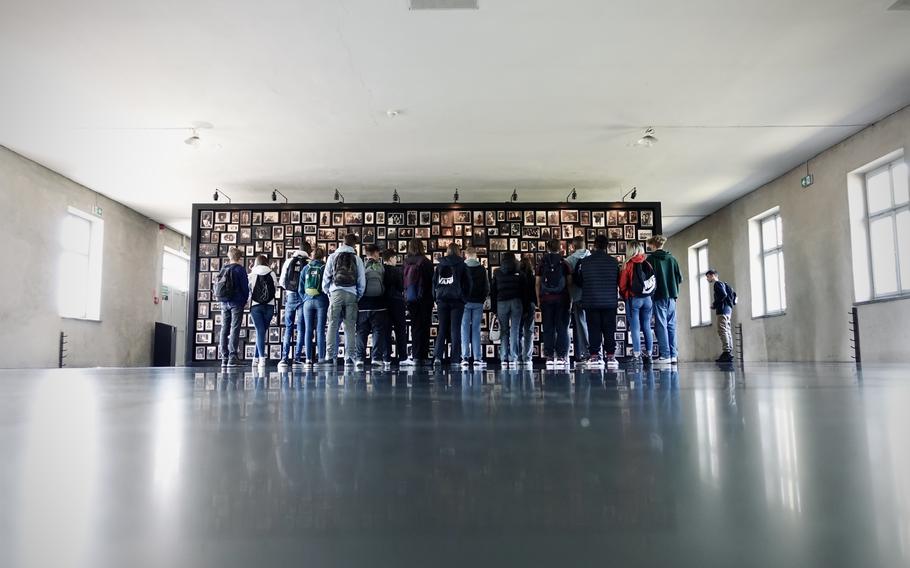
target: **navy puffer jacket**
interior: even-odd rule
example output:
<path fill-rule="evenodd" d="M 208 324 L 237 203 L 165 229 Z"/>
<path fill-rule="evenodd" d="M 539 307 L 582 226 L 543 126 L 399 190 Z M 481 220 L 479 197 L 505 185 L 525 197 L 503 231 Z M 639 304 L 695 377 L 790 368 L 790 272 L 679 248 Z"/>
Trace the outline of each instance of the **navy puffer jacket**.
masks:
<path fill-rule="evenodd" d="M 594 250 L 592 254 L 579 261 L 576 267 L 572 282 L 582 290 L 581 304 L 584 309 L 597 309 L 616 308 L 618 304 L 618 291 L 620 268 L 617 260 L 602 250 Z"/>

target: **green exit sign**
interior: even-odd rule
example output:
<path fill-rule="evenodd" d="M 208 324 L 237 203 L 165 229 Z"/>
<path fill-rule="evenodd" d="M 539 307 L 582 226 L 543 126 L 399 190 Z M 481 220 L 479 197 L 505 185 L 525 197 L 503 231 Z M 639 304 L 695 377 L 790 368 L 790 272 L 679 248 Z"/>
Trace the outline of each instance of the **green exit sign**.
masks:
<path fill-rule="evenodd" d="M 814 180 L 813 181 L 813 176 L 810 174 L 808 174 L 802 178 L 801 179 L 801 187 L 806 188 L 812 185 Z"/>
<path fill-rule="evenodd" d="M 96 205 L 93 207 L 93 211 L 96 216 L 101 217 L 103 216 L 103 210 L 101 206 Z"/>

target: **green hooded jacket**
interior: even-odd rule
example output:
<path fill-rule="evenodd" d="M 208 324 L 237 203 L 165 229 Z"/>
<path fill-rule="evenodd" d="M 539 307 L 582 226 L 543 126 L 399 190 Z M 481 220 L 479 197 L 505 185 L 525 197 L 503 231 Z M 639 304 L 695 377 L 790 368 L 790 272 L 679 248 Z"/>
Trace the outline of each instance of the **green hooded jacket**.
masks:
<path fill-rule="evenodd" d="M 647 260 L 651 265 L 654 270 L 656 279 L 656 289 L 653 295 L 653 299 L 666 299 L 668 298 L 677 299 L 679 294 L 679 284 L 683 281 L 677 260 L 667 251 L 661 249 L 652 252 L 647 256 Z"/>

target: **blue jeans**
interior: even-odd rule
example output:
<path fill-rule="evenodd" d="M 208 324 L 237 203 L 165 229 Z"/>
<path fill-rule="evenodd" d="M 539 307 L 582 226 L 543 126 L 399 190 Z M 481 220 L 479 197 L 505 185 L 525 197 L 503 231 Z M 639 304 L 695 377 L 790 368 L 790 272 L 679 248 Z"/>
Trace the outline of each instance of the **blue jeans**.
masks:
<path fill-rule="evenodd" d="M 588 356 L 588 328 L 584 310 L 580 304 L 580 301 L 573 301 L 571 310 L 574 323 L 574 334 L 575 358 L 586 359 Z"/>
<path fill-rule="evenodd" d="M 297 340 L 295 348 L 295 355 L 302 355 L 301 351 L 303 340 L 304 325 L 302 315 L 299 309 L 302 307 L 302 300 L 298 292 L 286 291 L 285 296 L 284 323 L 284 332 L 281 357 L 284 359 L 289 358 L 290 346 L 293 336 L 294 329 L 297 328 Z"/>
<path fill-rule="evenodd" d="M 256 332 L 256 339 L 255 358 L 269 358 L 265 348 L 265 341 L 267 337 L 269 325 L 274 314 L 275 305 L 271 304 L 256 304 L 251 307 L 250 314 L 253 321 Z"/>
<path fill-rule="evenodd" d="M 304 348 L 297 351 L 298 356 L 310 361 L 325 360 L 326 338 L 326 325 L 329 301 L 325 293 L 317 296 L 306 296 L 303 301 L 302 310 L 304 325 L 304 331 L 301 335 Z M 314 359 L 314 343 L 317 358 Z"/>
<path fill-rule="evenodd" d="M 518 361 L 519 347 L 519 333 L 523 309 L 522 308 L 522 303 L 520 299 L 515 299 L 511 300 L 497 301 L 497 316 L 499 320 L 501 333 L 500 336 L 500 358 L 501 362 L 505 362 Z"/>
<path fill-rule="evenodd" d="M 568 335 L 569 313 L 569 302 L 560 300 L 552 302 L 544 302 L 541 307 L 544 357 L 550 359 L 554 357 L 564 358 L 568 356 Z"/>
<path fill-rule="evenodd" d="M 461 327 L 462 359 L 467 361 L 473 354 L 473 360 L 478 361 L 483 360 L 484 354 L 481 348 L 480 332 L 483 309 L 483 303 L 470 302 L 466 302 L 463 315 Z"/>
<path fill-rule="evenodd" d="M 530 304 L 524 309 L 520 324 L 520 338 L 519 351 L 515 360 L 522 360 L 530 362 L 533 356 L 534 336 L 533 332 L 536 304 Z"/>
<path fill-rule="evenodd" d="M 220 346 L 222 359 L 230 359 L 239 358 L 239 333 L 242 321 L 242 317 L 245 303 L 238 304 L 234 304 L 227 302 L 221 302 L 222 322 L 222 326 L 220 332 Z"/>
<path fill-rule="evenodd" d="M 652 314 L 653 304 L 652 300 L 650 296 L 638 297 L 627 300 L 629 328 L 632 339 L 633 354 L 641 354 L 641 346 L 640 333 L 644 332 L 646 351 L 648 357 L 652 354 L 653 344 L 652 333 L 650 323 Z"/>
<path fill-rule="evenodd" d="M 663 299 L 653 299 L 655 318 L 655 326 L 660 358 L 666 358 L 677 357 L 676 324 L 676 299 L 668 298 Z"/>

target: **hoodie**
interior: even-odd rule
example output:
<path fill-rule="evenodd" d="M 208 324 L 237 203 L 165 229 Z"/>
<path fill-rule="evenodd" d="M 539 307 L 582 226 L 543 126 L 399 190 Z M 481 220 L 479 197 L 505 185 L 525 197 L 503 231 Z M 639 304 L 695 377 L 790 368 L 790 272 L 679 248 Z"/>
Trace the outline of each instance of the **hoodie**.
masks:
<path fill-rule="evenodd" d="M 296 293 L 297 289 L 291 290 L 287 290 L 287 280 L 289 269 L 292 264 L 292 260 L 296 258 L 302 258 L 305 264 L 309 257 L 308 253 L 302 250 L 296 250 L 291 255 L 282 265 L 280 277 L 278 281 L 280 287 L 290 292 Z"/>
<path fill-rule="evenodd" d="M 575 251 L 565 259 L 573 274 L 579 261 L 585 258 L 591 254 L 587 248 L 583 248 Z M 570 293 L 572 302 L 580 302 L 582 295 L 582 291 L 580 286 L 573 282 L 570 288 Z"/>
<path fill-rule="evenodd" d="M 465 302 L 478 303 L 484 303 L 488 296 L 490 287 L 486 269 L 476 258 L 470 258 L 465 261 L 466 272 L 467 274 L 468 288 L 463 292 Z"/>
<path fill-rule="evenodd" d="M 272 269 L 267 265 L 255 265 L 248 276 L 249 292 L 249 297 L 251 302 L 251 306 L 258 305 L 259 303 L 252 300 L 252 293 L 259 277 L 270 277 L 273 281 L 273 283 L 277 290 L 278 282 Z"/>
<path fill-rule="evenodd" d="M 323 292 L 330 297 L 334 291 L 339 290 L 346 291 L 355 295 L 359 300 L 364 292 L 366 284 L 364 266 L 362 258 L 357 255 L 354 248 L 343 244 L 332 253 L 327 260 L 323 276 Z M 356 276 L 357 281 L 355 286 L 342 287 L 333 285 L 335 265 L 337 256 L 342 253 L 353 253 L 355 257 L 357 275 Z"/>
<path fill-rule="evenodd" d="M 464 303 L 463 297 L 468 287 L 466 276 L 465 265 L 464 259 L 460 256 L 451 254 L 443 257 L 439 262 L 433 276 L 433 295 L 437 302 L 441 301 L 445 303 Z M 440 269 L 445 266 L 451 266 L 453 270 L 455 278 L 458 283 L 462 297 L 458 299 L 438 299 Z"/>
<path fill-rule="evenodd" d="M 648 261 L 654 270 L 656 279 L 656 288 L 653 299 L 677 299 L 679 294 L 679 286 L 682 281 L 682 277 L 680 271 L 677 261 L 670 253 L 662 249 L 658 249 L 650 253 L 647 258 Z"/>

